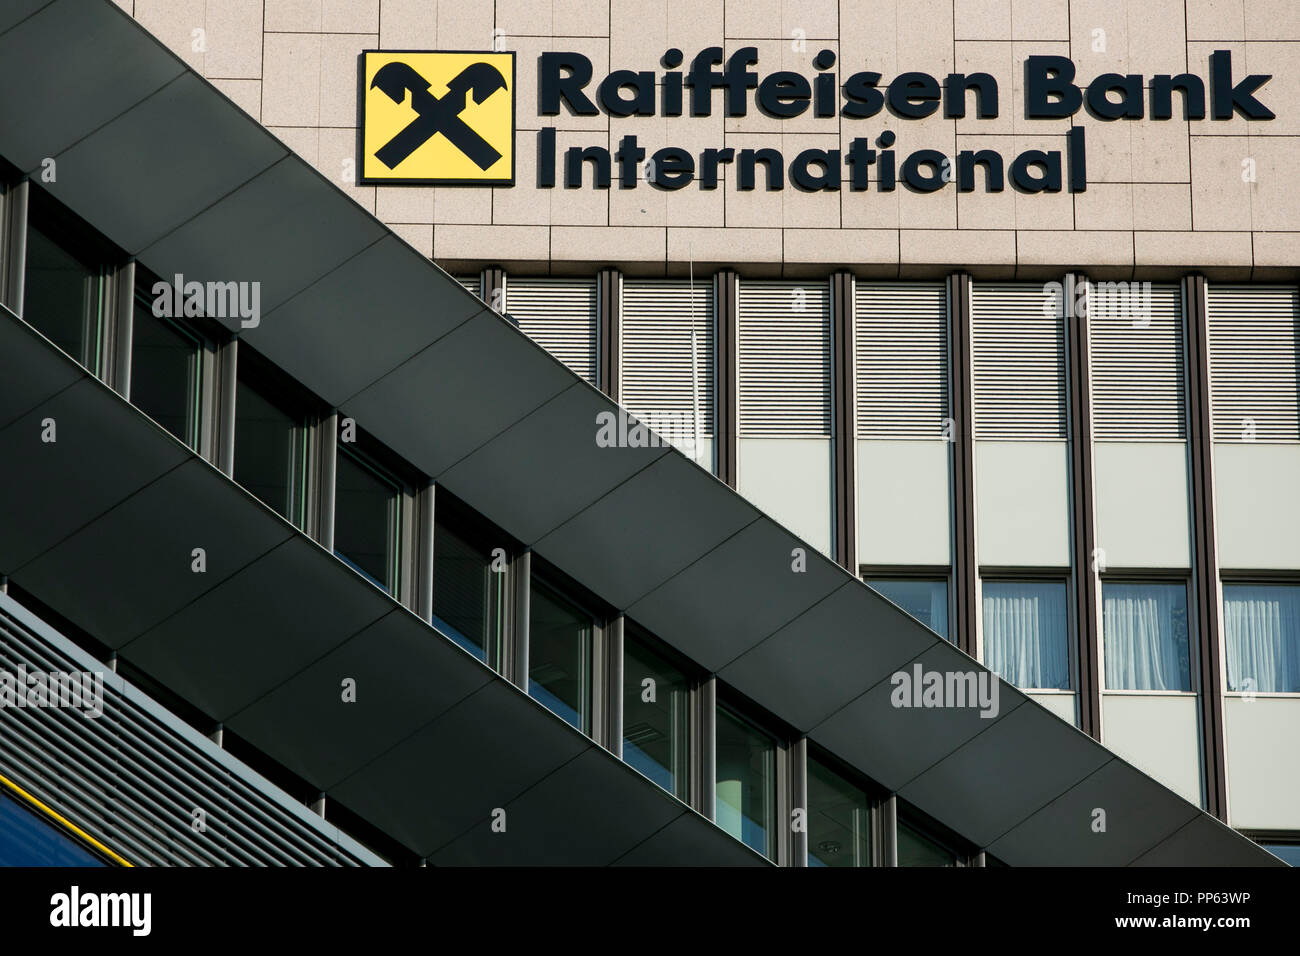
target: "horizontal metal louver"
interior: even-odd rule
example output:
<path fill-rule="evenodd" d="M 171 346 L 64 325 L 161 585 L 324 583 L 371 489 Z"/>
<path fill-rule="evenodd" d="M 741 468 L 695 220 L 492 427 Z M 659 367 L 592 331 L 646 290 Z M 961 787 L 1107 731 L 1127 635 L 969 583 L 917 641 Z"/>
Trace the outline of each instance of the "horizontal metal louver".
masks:
<path fill-rule="evenodd" d="M 714 349 L 713 290 L 711 281 L 625 279 L 623 284 L 620 370 L 621 404 L 637 418 L 664 434 L 694 434 L 697 417 L 699 435 L 707 437 L 714 433 Z"/>
<path fill-rule="evenodd" d="M 855 353 L 857 438 L 943 439 L 944 421 L 949 415 L 947 293 L 944 283 L 858 282 L 855 293 Z"/>
<path fill-rule="evenodd" d="M 89 718 L 73 708 L 0 708 L 0 773 L 135 865 L 288 866 L 338 866 L 385 865 L 383 861 L 243 765 L 111 672 L 104 674 L 102 716 Z M 0 596 L 0 670 L 52 673 L 104 672 L 107 668 L 7 599 Z"/>
<path fill-rule="evenodd" d="M 1091 359 L 1093 436 L 1098 440 L 1183 440 L 1186 436 L 1185 368 L 1182 297 L 1179 285 L 1129 282 L 1092 283 L 1087 297 Z"/>
<path fill-rule="evenodd" d="M 1042 285 L 1023 283 L 978 283 L 973 286 L 971 300 L 975 438 L 980 439 L 1043 440 L 1067 438 L 1064 325 L 1060 299 Z"/>
<path fill-rule="evenodd" d="M 830 296 L 827 282 L 741 281 L 739 292 L 739 435 L 747 437 L 825 437 L 831 434 L 830 397 Z"/>
<path fill-rule="evenodd" d="M 476 275 L 471 276 L 458 276 L 454 277 L 455 281 L 476 297 L 480 297 L 481 285 L 480 277 Z"/>
<path fill-rule="evenodd" d="M 1290 286 L 1209 285 L 1207 292 L 1213 438 L 1217 441 L 1254 441 L 1291 442 L 1300 440 L 1300 354 L 1296 340 L 1300 337 L 1300 290 Z"/>
<path fill-rule="evenodd" d="M 506 309 L 522 330 L 580 376 L 589 382 L 595 382 L 597 345 L 597 295 L 595 279 L 547 278 L 518 278 L 511 276 L 506 285 Z"/>

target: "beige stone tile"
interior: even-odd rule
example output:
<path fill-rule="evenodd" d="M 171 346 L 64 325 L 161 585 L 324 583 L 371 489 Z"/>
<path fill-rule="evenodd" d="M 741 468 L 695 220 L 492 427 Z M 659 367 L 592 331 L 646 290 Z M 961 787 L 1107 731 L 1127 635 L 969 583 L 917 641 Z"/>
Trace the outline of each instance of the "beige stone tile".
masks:
<path fill-rule="evenodd" d="M 1189 147 L 1189 123 L 1178 118 L 1167 121 L 1153 122 L 1121 121 L 1131 126 L 1132 182 L 1190 182 Z"/>
<path fill-rule="evenodd" d="M 375 216 L 387 224 L 432 224 L 435 220 L 435 187 L 405 186 L 376 186 Z M 430 243 L 432 240 L 432 231 L 430 231 Z"/>
<path fill-rule="evenodd" d="M 1300 101 L 1300 42 L 1252 42 L 1245 44 L 1245 59 L 1240 61 L 1234 53 L 1233 60 L 1233 79 L 1235 83 L 1252 74 L 1272 75 L 1257 93 L 1255 98 L 1276 114 L 1274 120 L 1245 120 L 1235 110 L 1233 123 L 1243 124 L 1251 135 L 1273 136 L 1282 135 L 1300 135 L 1300 109 L 1295 108 Z M 1228 123 L 1216 122 L 1211 125 L 1232 125 Z"/>
<path fill-rule="evenodd" d="M 768 190 L 766 164 L 755 163 L 755 189 L 742 191 L 736 187 L 741 150 L 774 149 L 781 153 L 784 149 L 783 136 L 770 133 L 733 133 L 727 135 L 725 145 L 736 150 L 736 158 L 729 173 L 725 193 L 725 223 L 728 228 L 779 228 L 783 221 L 783 204 L 782 191 Z M 789 157 L 785 157 L 782 169 L 782 182 L 788 188 L 784 180 Z"/>
<path fill-rule="evenodd" d="M 1221 49 L 1231 52 L 1234 83 L 1248 74 L 1246 43 L 1215 42 L 1194 42 L 1188 44 L 1188 58 L 1190 71 L 1204 80 L 1206 89 L 1205 100 L 1206 120 L 1194 121 L 1194 134 L 1199 135 L 1246 135 L 1255 124 L 1248 121 L 1234 111 L 1232 119 L 1224 121 L 1210 119 L 1212 107 L 1209 58 L 1211 53 Z M 1261 89 L 1260 94 L 1266 104 L 1275 96 L 1275 79 Z M 1183 115 L 1181 98 L 1175 93 L 1174 104 L 1174 117 Z"/>
<path fill-rule="evenodd" d="M 940 78 L 953 70 L 953 15 L 952 0 L 915 0 L 905 7 L 890 0 L 876 0 L 866 5 L 843 0 L 840 37 L 842 63 L 841 72 L 845 76 L 862 69 L 883 73 L 883 83 L 887 83 L 900 71 L 921 70 Z"/>
<path fill-rule="evenodd" d="M 204 67 L 206 76 L 225 78 L 260 78 L 262 71 L 262 0 L 206 0 L 207 52 Z"/>
<path fill-rule="evenodd" d="M 495 25 L 511 37 L 524 36 L 543 37 L 550 36 L 554 33 L 552 16 L 553 0 L 496 0 L 495 4 L 496 12 Z"/>
<path fill-rule="evenodd" d="M 434 258 L 438 260 L 474 260 L 486 262 L 518 261 L 545 262 L 549 260 L 550 239 L 548 227 L 481 224 L 439 224 L 434 228 Z"/>
<path fill-rule="evenodd" d="M 1053 40 L 1069 40 L 1069 0 L 1011 0 L 1011 39 L 1040 41 Z"/>
<path fill-rule="evenodd" d="M 1006 40 L 1012 37 L 1012 0 L 954 0 L 955 40 Z"/>
<path fill-rule="evenodd" d="M 1073 194 L 1068 191 L 1068 173 L 1066 169 L 1065 140 L 1064 136 L 1050 137 L 1026 137 L 1016 136 L 1013 156 L 1008 157 L 1007 172 L 1007 187 L 1015 196 L 1017 229 L 1021 231 L 1030 230 L 1065 230 L 1075 228 Z M 1015 158 L 1031 150 L 1058 154 L 1061 168 L 1062 189 L 1058 192 L 1042 192 L 1034 193 L 1017 191 L 1011 183 L 1011 165 Z M 1042 167 L 1031 167 L 1030 174 L 1035 177 L 1042 177 Z"/>
<path fill-rule="evenodd" d="M 1116 268 L 1131 269 L 1134 259 L 1132 236 L 1131 232 L 1083 231 L 1020 231 L 1017 236 L 1017 265 L 1024 267 L 1050 266 L 1056 268 L 1085 267 L 1092 275 L 1104 270 L 1111 275 Z"/>
<path fill-rule="evenodd" d="M 1088 183 L 1133 182 L 1132 132 L 1135 124 L 1124 121 L 1105 121 L 1094 118 L 1081 111 L 1072 117 L 1073 126 L 1084 129 Z"/>
<path fill-rule="evenodd" d="M 434 211 L 436 224 L 479 224 L 486 225 L 492 223 L 492 190 L 488 188 L 465 186 L 435 186 Z"/>
<path fill-rule="evenodd" d="M 358 121 L 358 81 L 359 57 L 362 51 L 376 48 L 378 40 L 375 34 L 327 34 L 321 34 L 320 102 L 319 113 L 321 126 L 339 126 L 356 125 Z"/>
<path fill-rule="evenodd" d="M 498 34 L 491 3 L 462 3 L 443 1 L 437 6 L 436 19 L 438 47 L 442 49 L 486 50 L 496 49 L 506 51 L 516 49 L 517 45 L 505 27 L 501 27 L 502 32 Z M 529 67 L 535 71 L 535 64 Z M 434 18 L 431 11 L 429 17 Z"/>
<path fill-rule="evenodd" d="M 268 127 L 269 131 L 276 136 L 305 161 L 315 166 L 319 158 L 319 127 Z"/>
<path fill-rule="evenodd" d="M 253 79 L 227 79 L 215 78 L 210 81 L 219 90 L 233 102 L 253 118 L 260 120 L 261 81 Z"/>
<path fill-rule="evenodd" d="M 339 33 L 356 33 L 377 34 L 379 30 L 379 20 L 380 0 L 323 0 L 321 19 L 321 28 L 324 32 Z"/>
<path fill-rule="evenodd" d="M 551 258 L 558 261 L 599 263 L 642 262 L 663 261 L 665 246 L 665 230 L 661 227 L 593 227 L 557 225 L 551 228 Z"/>
<path fill-rule="evenodd" d="M 1133 229 L 1141 231 L 1156 231 L 1160 230 L 1191 231 L 1192 225 L 1191 184 L 1138 184 L 1132 185 L 1133 201 Z"/>
<path fill-rule="evenodd" d="M 782 255 L 782 231 L 778 228 L 728 228 L 670 227 L 667 232 L 668 264 L 685 263 L 693 258 L 698 275 L 700 266 L 715 265 L 734 265 L 738 263 L 780 263 Z"/>
<path fill-rule="evenodd" d="M 1134 212 L 1133 185 L 1128 183 L 1090 183 L 1084 192 L 1071 194 L 1074 208 L 1074 228 L 1081 230 L 1131 231 L 1134 227 Z"/>
<path fill-rule="evenodd" d="M 1245 17 L 1243 0 L 1186 0 L 1186 21 L 1187 37 L 1189 41 L 1202 40 L 1222 41 L 1227 40 L 1243 40 L 1245 36 Z"/>
<path fill-rule="evenodd" d="M 899 260 L 899 236 L 896 230 L 854 230 L 786 229 L 784 236 L 784 257 L 786 263 L 808 263 L 841 267 L 874 274 L 896 271 Z"/>
<path fill-rule="evenodd" d="M 134 6 L 134 0 L 113 0 L 122 10 L 128 14 L 133 14 Z"/>
<path fill-rule="evenodd" d="M 716 2 L 701 3 L 696 0 L 661 0 L 655 3 L 647 3 L 642 0 L 611 0 L 610 9 L 612 35 L 610 39 L 610 59 L 615 68 L 663 72 L 659 59 L 670 46 L 680 49 L 684 58 L 679 70 L 686 72 L 697 53 L 704 48 L 723 45 L 723 5 Z"/>
<path fill-rule="evenodd" d="M 552 19 L 551 32 L 560 35 L 608 38 L 610 24 L 608 3 L 594 3 L 589 0 L 552 0 Z"/>
<path fill-rule="evenodd" d="M 1186 270 L 1201 269 L 1211 274 L 1221 269 L 1248 268 L 1252 263 L 1251 233 L 1247 232 L 1226 232 L 1202 231 L 1199 222 L 1195 232 L 1134 232 L 1135 265 L 1138 270 L 1146 266 L 1175 266 Z"/>
<path fill-rule="evenodd" d="M 265 35 L 265 72 L 262 96 L 262 122 L 269 126 L 319 126 L 320 110 L 321 37 L 317 34 L 270 33 Z"/>
<path fill-rule="evenodd" d="M 1248 141 L 1250 156 L 1255 162 L 1255 183 L 1251 191 L 1252 213 L 1252 227 L 1257 230 L 1272 231 L 1286 231 L 1300 228 L 1300 143 L 1300 137 L 1282 136 L 1251 136 Z"/>
<path fill-rule="evenodd" d="M 355 184 L 356 171 L 359 167 L 356 158 L 357 137 L 355 128 L 336 129 L 322 128 L 319 133 L 320 146 L 316 168 L 338 185 L 364 208 L 373 213 L 375 209 L 375 186 L 359 186 Z"/>
<path fill-rule="evenodd" d="M 1071 0 L 1070 11 L 1072 55 L 1078 69 L 1077 82 L 1084 86 L 1101 73 L 1180 73 L 1185 68 L 1186 58 L 1183 0 L 1144 0 L 1140 3 L 1131 3 L 1127 0 Z"/>
<path fill-rule="evenodd" d="M 877 183 L 872 181 L 868 190 L 855 192 L 846 189 L 841 192 L 841 221 L 845 229 L 886 230 L 897 230 L 900 222 L 900 189 L 881 193 Z"/>
<path fill-rule="evenodd" d="M 922 229 L 953 230 L 957 229 L 957 192 L 954 184 L 950 183 L 940 190 L 930 193 L 918 192 L 901 185 L 896 191 L 899 215 L 899 228 L 904 229 Z"/>
<path fill-rule="evenodd" d="M 903 230 L 900 234 L 901 263 L 908 264 L 964 267 L 974 264 L 1015 266 L 1016 260 L 1016 234 L 1012 231 L 970 230 Z"/>
<path fill-rule="evenodd" d="M 1251 226 L 1251 185 L 1243 180 L 1243 161 L 1250 158 L 1251 141 L 1244 137 L 1216 137 L 1192 136 L 1191 143 L 1193 227 L 1198 230 L 1249 230 Z"/>
<path fill-rule="evenodd" d="M 609 130 L 609 117 L 597 107 L 597 116 L 575 116 L 566 104 L 561 103 L 559 116 L 539 116 L 540 106 L 538 97 L 539 57 L 543 52 L 572 51 L 586 56 L 592 62 L 592 78 L 583 91 L 595 105 L 597 85 L 609 72 L 607 43 L 588 37 L 537 37 L 521 36 L 513 39 L 510 44 L 516 51 L 516 80 L 517 128 L 522 129 L 538 129 L 544 126 L 552 126 L 561 130 Z M 593 138 L 593 142 L 599 142 L 604 138 Z"/>
<path fill-rule="evenodd" d="M 1270 40 L 1300 40 L 1300 6 L 1293 0 L 1244 0 L 1244 10 L 1245 34 L 1247 39 Z"/>
<path fill-rule="evenodd" d="M 825 137 L 809 134 L 787 134 L 782 137 L 782 148 L 787 168 L 786 187 L 781 194 L 781 224 L 787 228 L 838 228 L 841 224 L 841 192 L 845 185 L 839 190 L 802 191 L 794 186 L 789 177 L 789 165 L 802 152 L 807 149 L 825 150 L 836 145 Z M 842 160 L 835 164 L 842 180 L 845 169 Z"/>
<path fill-rule="evenodd" d="M 972 192 L 957 192 L 957 224 L 960 229 L 990 230 L 1015 229 L 1016 220 L 1017 194 L 1006 185 L 1000 192 L 989 191 L 986 187 L 983 167 L 976 167 L 975 188 Z M 978 141 L 973 137 L 962 137 L 961 149 L 979 150 L 987 148 L 1002 152 L 1013 146 L 1012 137 L 988 137 L 992 142 Z"/>
<path fill-rule="evenodd" d="M 1256 269 L 1267 268 L 1287 269 L 1291 277 L 1295 275 L 1296 263 L 1300 262 L 1300 232 L 1294 231 L 1285 232 L 1254 232 L 1253 237 L 1253 256 Z"/>
<path fill-rule="evenodd" d="M 1036 134 L 1068 131 L 1070 118 L 1050 119 L 1027 119 L 1024 114 L 1024 63 L 1029 56 L 1051 55 L 1069 56 L 1069 43 L 1050 41 L 960 41 L 955 44 L 957 53 L 957 72 L 968 74 L 985 71 L 997 80 L 999 115 L 995 118 L 978 119 L 975 107 L 975 93 L 966 93 L 966 117 L 955 120 L 958 133 L 1032 133 Z"/>
<path fill-rule="evenodd" d="M 557 166 L 557 177 L 560 185 L 552 190 L 534 190 L 545 194 L 550 203 L 550 224 L 555 225 L 608 225 L 609 189 L 595 188 L 592 162 L 583 162 L 582 187 L 577 189 L 564 189 L 563 184 L 568 150 L 575 148 L 582 149 L 592 145 L 608 146 L 603 137 L 594 141 L 590 133 L 558 131 L 556 145 L 560 160 Z M 611 188 L 617 175 L 617 167 L 611 155 Z"/>
<path fill-rule="evenodd" d="M 745 38 L 784 39 L 786 34 L 783 28 L 783 0 L 725 0 L 724 12 L 726 36 L 730 38 Z"/>
<path fill-rule="evenodd" d="M 208 41 L 204 0 L 136 0 L 134 8 L 134 18 L 191 67 L 200 73 L 204 73 L 205 51 L 208 47 Z"/>
<path fill-rule="evenodd" d="M 540 188 L 537 183 L 537 147 L 534 134 L 528 133 L 517 137 L 515 160 L 515 185 L 511 187 L 494 187 L 490 189 L 491 198 L 490 221 L 495 224 L 544 225 L 550 221 L 552 195 L 563 193 L 563 153 L 559 153 L 556 160 L 557 186 L 548 189 Z"/>
<path fill-rule="evenodd" d="M 810 52 L 816 52 L 812 47 L 812 40 L 832 40 L 838 38 L 839 26 L 839 0 L 783 0 L 781 17 L 782 29 L 781 36 L 793 44 L 802 39 L 808 43 Z"/>
<path fill-rule="evenodd" d="M 319 32 L 322 27 L 322 14 L 323 0 L 265 0 L 264 29 L 268 32 Z"/>
<path fill-rule="evenodd" d="M 438 36 L 438 15 L 442 5 L 435 6 L 427 0 L 383 0 L 379 12 L 379 46 L 384 49 L 435 49 L 440 47 Z M 490 35 L 490 22 L 487 32 Z"/>
<path fill-rule="evenodd" d="M 429 223 L 397 223 L 390 226 L 394 233 L 404 240 L 423 256 L 431 259 L 433 250 L 433 225 Z"/>

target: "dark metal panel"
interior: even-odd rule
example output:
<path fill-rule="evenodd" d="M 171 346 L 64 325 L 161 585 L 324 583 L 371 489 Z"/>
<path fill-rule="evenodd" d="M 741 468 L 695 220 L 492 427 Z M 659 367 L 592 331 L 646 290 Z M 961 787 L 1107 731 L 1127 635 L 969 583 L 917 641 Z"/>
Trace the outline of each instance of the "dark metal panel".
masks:
<path fill-rule="evenodd" d="M 988 731 L 994 722 L 1004 719 L 1027 701 L 1023 694 L 1004 682 L 1000 682 L 998 717 L 981 718 L 979 708 L 929 707 L 895 707 L 890 698 L 897 688 L 888 675 L 882 675 L 879 683 L 812 729 L 809 736 L 890 790 L 894 792 L 978 734 Z M 936 637 L 931 647 L 914 660 L 900 665 L 896 670 L 912 675 L 918 663 L 924 672 L 972 671 L 980 668 L 945 641 Z M 942 821 L 955 804 L 965 799 L 962 790 L 949 794 L 948 803 L 936 817 Z"/>
<path fill-rule="evenodd" d="M 9 0 L 0 12 L 0 34 L 7 32 L 15 26 L 38 11 L 44 6 L 49 6 L 53 0 Z"/>
<path fill-rule="evenodd" d="M 476 509 L 493 516 L 493 521 L 525 544 L 529 545 L 668 452 L 668 446 L 649 448 L 604 447 L 597 442 L 600 413 L 617 414 L 617 407 L 585 383 L 576 382 L 440 476 L 440 482 Z M 565 477 L 558 480 L 552 464 L 565 462 Z"/>
<path fill-rule="evenodd" d="M 185 71 L 184 64 L 108 3 L 88 3 L 83 0 L 60 0 L 13 27 L 15 22 L 41 5 L 23 0 L 6 0 L 0 19 L 0 30 L 10 30 L 0 37 L 0 152 L 25 173 L 40 168 L 43 159 L 54 156 L 155 92 Z M 164 126 L 140 144 L 142 156 L 150 143 L 163 152 L 172 151 L 171 130 Z M 61 179 L 69 170 L 60 158 L 56 174 Z M 182 144 L 181 149 L 190 156 L 194 146 Z"/>
<path fill-rule="evenodd" d="M 1134 861 L 1131 865 L 1145 867 L 1200 866 L 1218 866 L 1222 867 L 1267 865 L 1285 867 L 1286 863 L 1276 858 L 1262 858 L 1258 849 L 1236 832 L 1208 814 L 1198 814 L 1193 820 Z"/>
<path fill-rule="evenodd" d="M 834 527 L 835 556 L 837 563 L 857 575 L 857 479 L 856 470 L 857 448 L 855 351 L 854 276 L 850 273 L 838 272 L 831 276 L 832 356 L 832 379 Z"/>
<path fill-rule="evenodd" d="M 639 867 L 726 866 L 771 866 L 771 863 L 697 814 L 686 811 L 666 826 L 618 859 L 614 865 Z"/>
<path fill-rule="evenodd" d="M 140 415 L 100 383 L 88 377 L 44 401 L 0 431 L 0 501 L 8 502 L 0 529 L 0 572 L 11 574 L 122 500 L 183 462 L 189 453 L 177 441 L 162 441 L 154 427 L 145 427 Z M 42 442 L 43 419 L 53 419 L 57 441 Z M 4 358 L 7 366 L 17 355 Z"/>
<path fill-rule="evenodd" d="M 473 826 L 488 821 L 494 809 L 503 808 L 545 776 L 593 746 L 586 738 L 504 681 L 494 680 L 333 788 L 329 796 L 386 831 L 423 856 L 430 856 Z"/>
<path fill-rule="evenodd" d="M 716 413 L 715 455 L 717 477 L 730 487 L 735 488 L 738 480 L 738 348 L 738 276 L 734 271 L 724 270 L 714 276 L 715 363 Z"/>
<path fill-rule="evenodd" d="M 976 627 L 978 608 L 978 564 L 975 536 L 974 448 L 973 431 L 973 388 L 971 372 L 970 296 L 971 278 L 965 274 L 949 276 L 948 286 L 950 350 L 951 412 L 953 419 L 953 577 L 954 584 L 952 641 L 955 645 L 973 658 L 977 654 Z"/>
<path fill-rule="evenodd" d="M 221 583 L 293 534 L 290 526 L 203 461 L 193 458 L 121 503 L 21 570 L 23 587 L 113 649 L 119 648 Z M 199 574 L 192 571 L 192 550 L 202 547 L 207 570 Z"/>
<path fill-rule="evenodd" d="M 597 363 L 599 388 L 606 395 L 616 399 L 619 394 L 620 380 L 623 275 L 616 269 L 606 269 L 597 274 L 597 282 L 599 355 Z"/>
<path fill-rule="evenodd" d="M 978 845 L 983 847 L 1111 759 L 1112 755 L 1086 734 L 1075 732 L 1064 733 L 1061 719 L 1033 703 L 1018 707 L 1003 719 L 986 721 L 990 726 L 898 791 L 901 797 L 927 813 L 936 808 L 944 813 L 944 822 Z M 951 800 L 952 792 L 961 792 L 964 798 L 955 804 Z"/>
<path fill-rule="evenodd" d="M 687 811 L 675 799 L 624 764 L 611 760 L 598 747 L 591 747 L 505 805 L 506 832 L 494 832 L 487 813 L 464 834 L 430 858 L 434 865 L 609 865 Z"/>
<path fill-rule="evenodd" d="M 259 282 L 261 313 L 266 314 L 389 233 L 379 222 L 310 167 L 295 158 L 275 164 L 206 209 L 169 234 L 140 253 L 140 260 L 165 279 L 179 273 L 200 280 Z M 239 317 L 221 319 L 229 329 L 241 329 Z M 248 120 L 240 111 L 241 123 Z M 222 152 L 231 147 L 223 143 Z"/>
<path fill-rule="evenodd" d="M 843 586 L 779 630 L 775 634 L 721 670 L 718 676 L 802 731 L 817 725 L 941 639 L 916 625 L 911 618 L 868 589 L 847 581 Z"/>
<path fill-rule="evenodd" d="M 263 353 L 275 355 L 278 366 L 299 380 L 313 380 L 313 389 L 332 406 L 343 402 L 483 309 L 482 303 L 435 269 L 409 245 L 394 236 L 386 236 L 263 317 L 259 327 L 241 332 L 241 338 Z M 335 361 L 344 354 L 348 362 Z"/>
<path fill-rule="evenodd" d="M 0 305 L 0 356 L 4 357 L 4 370 L 0 377 L 0 430 L 88 374 L 64 356 L 33 329 L 18 321 L 12 312 Z"/>
<path fill-rule="evenodd" d="M 759 521 L 751 524 L 627 609 L 630 618 L 671 641 L 709 671 L 719 670 L 773 633 L 773 628 L 796 617 L 846 583 L 843 573 L 817 552 L 772 521 Z M 793 549 L 803 548 L 807 569 L 796 573 Z M 690 642 L 681 641 L 679 635 L 690 635 Z"/>
<path fill-rule="evenodd" d="M 735 495 L 716 496 L 717 480 L 679 454 L 668 454 L 537 542 L 537 550 L 621 611 L 758 518 L 760 514 L 751 504 Z"/>
<path fill-rule="evenodd" d="M 1187 823 L 1200 812 L 1194 806 L 1116 757 L 984 849 L 1013 866 L 1124 866 Z M 1203 852 L 1197 862 L 1206 862 L 1213 854 Z M 1266 862 L 1261 854 L 1255 863 Z"/>
<path fill-rule="evenodd" d="M 343 403 L 343 411 L 365 425 L 367 431 L 436 480 L 450 467 L 574 383 L 573 374 L 493 312 L 484 311 L 419 353 L 362 392 Z M 537 480 L 564 480 L 555 469 Z"/>
<path fill-rule="evenodd" d="M 495 678 L 487 668 L 413 615 L 397 608 L 227 720 L 226 726 L 325 792 Z M 343 681 L 354 680 L 355 700 L 345 703 Z"/>
<path fill-rule="evenodd" d="M 391 598 L 372 585 L 357 587 L 364 579 L 299 534 L 279 546 L 121 649 L 126 659 L 218 721 L 224 721 L 391 610 Z"/>

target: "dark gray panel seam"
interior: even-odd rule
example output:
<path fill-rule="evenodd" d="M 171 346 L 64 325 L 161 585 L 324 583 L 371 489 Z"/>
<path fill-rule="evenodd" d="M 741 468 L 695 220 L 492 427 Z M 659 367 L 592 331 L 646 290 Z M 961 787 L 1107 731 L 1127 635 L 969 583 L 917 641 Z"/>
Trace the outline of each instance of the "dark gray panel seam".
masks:
<path fill-rule="evenodd" d="M 749 654 L 773 638 L 783 630 L 833 597 L 852 583 L 845 580 L 823 596 L 814 600 L 811 604 L 796 613 L 790 618 L 763 637 L 718 668 L 719 673 Z"/>
<path fill-rule="evenodd" d="M 683 808 L 673 817 L 612 860 L 605 866 L 613 866 L 626 857 L 657 836 L 687 813 L 687 809 Z"/>
<path fill-rule="evenodd" d="M 2 37 L 12 30 L 17 28 L 42 12 L 58 0 L 47 0 L 47 2 L 15 23 L 9 28 L 0 32 L 0 37 Z"/>
<path fill-rule="evenodd" d="M 91 377 L 87 374 L 83 373 L 71 383 L 41 399 L 12 418 L 0 425 L 0 436 L 11 427 L 20 424 L 21 420 L 34 412 L 43 405 L 56 399 L 69 389 Z"/>

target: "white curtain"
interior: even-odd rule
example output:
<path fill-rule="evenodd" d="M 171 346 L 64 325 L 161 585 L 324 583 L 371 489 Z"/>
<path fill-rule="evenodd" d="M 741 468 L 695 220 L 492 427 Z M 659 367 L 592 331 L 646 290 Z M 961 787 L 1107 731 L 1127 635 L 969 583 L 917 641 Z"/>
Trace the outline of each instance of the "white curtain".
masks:
<path fill-rule="evenodd" d="M 1232 691 L 1300 692 L 1300 588 L 1277 585 L 1226 585 L 1223 590 L 1228 686 Z"/>
<path fill-rule="evenodd" d="M 987 581 L 983 584 L 983 636 L 986 666 L 1019 688 L 1069 689 L 1068 638 L 1066 591 L 1064 582 L 1015 582 Z"/>
<path fill-rule="evenodd" d="M 1185 586 L 1178 584 L 1108 584 L 1103 587 L 1103 641 L 1107 690 L 1190 690 Z"/>

